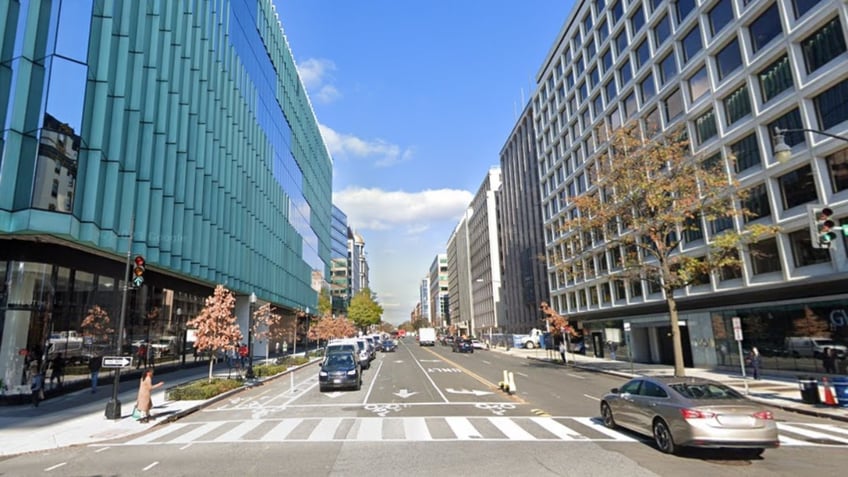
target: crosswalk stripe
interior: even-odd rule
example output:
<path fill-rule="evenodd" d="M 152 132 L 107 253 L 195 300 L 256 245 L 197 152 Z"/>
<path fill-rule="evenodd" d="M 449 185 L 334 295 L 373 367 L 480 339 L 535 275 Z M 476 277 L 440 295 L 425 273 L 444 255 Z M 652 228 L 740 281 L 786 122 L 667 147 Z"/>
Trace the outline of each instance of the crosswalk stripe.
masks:
<path fill-rule="evenodd" d="M 508 439 L 515 440 L 537 440 L 534 436 L 522 428 L 513 420 L 507 417 L 490 417 L 487 419 L 499 429 Z"/>
<path fill-rule="evenodd" d="M 176 432 L 183 428 L 189 424 L 177 423 L 173 423 L 173 424 L 163 427 L 133 440 L 132 443 L 135 444 L 144 444 L 149 443 L 159 438 L 171 433 Z"/>
<path fill-rule="evenodd" d="M 359 421 L 359 427 L 356 435 L 356 439 L 362 441 L 377 441 L 382 440 L 382 430 L 383 420 L 379 418 L 364 418 Z"/>
<path fill-rule="evenodd" d="M 788 437 L 784 435 L 779 435 L 779 441 L 781 446 L 810 446 L 815 444 L 805 441 Z"/>
<path fill-rule="evenodd" d="M 264 421 L 260 420 L 247 420 L 242 422 L 235 427 L 222 434 L 213 440 L 216 442 L 226 442 L 238 440 L 250 431 L 260 425 Z"/>
<path fill-rule="evenodd" d="M 403 428 L 408 440 L 421 441 L 428 441 L 433 439 L 426 424 L 426 420 L 423 418 L 405 418 L 403 421 Z"/>
<path fill-rule="evenodd" d="M 179 436 L 174 439 L 169 441 L 169 443 L 177 444 L 182 443 L 189 443 L 218 428 L 225 424 L 225 420 L 220 422 L 209 422 L 202 424 L 194 429 Z"/>
<path fill-rule="evenodd" d="M 563 440 L 588 440 L 588 437 L 582 435 L 557 421 L 553 419 L 541 417 L 535 417 L 530 419 L 533 422 L 537 424 L 560 439 Z"/>
<path fill-rule="evenodd" d="M 448 424 L 458 440 L 466 440 L 474 438 L 478 439 L 482 437 L 473 425 L 469 421 L 467 418 L 461 417 L 446 417 L 445 420 Z"/>
<path fill-rule="evenodd" d="M 261 438 L 262 441 L 271 442 L 279 442 L 284 441 L 294 428 L 296 428 L 304 420 L 297 418 L 288 418 L 283 420 L 275 426 Z"/>
<path fill-rule="evenodd" d="M 574 420 L 596 431 L 606 435 L 618 441 L 633 442 L 636 440 L 614 430 L 607 428 L 601 424 L 597 423 L 593 418 L 581 417 L 576 417 Z"/>
<path fill-rule="evenodd" d="M 848 438 L 839 437 L 811 430 L 788 424 L 778 423 L 778 429 L 783 430 L 814 439 L 826 439 L 848 444 Z"/>
<path fill-rule="evenodd" d="M 341 422 L 341 418 L 325 418 L 320 420 L 318 424 L 309 436 L 307 440 L 312 441 L 330 441 L 334 440 L 336 430 Z"/>
<path fill-rule="evenodd" d="M 819 429 L 825 430 L 830 432 L 834 432 L 840 434 L 844 434 L 848 435 L 848 429 L 838 427 L 830 424 L 810 423 L 806 425 L 815 427 Z"/>

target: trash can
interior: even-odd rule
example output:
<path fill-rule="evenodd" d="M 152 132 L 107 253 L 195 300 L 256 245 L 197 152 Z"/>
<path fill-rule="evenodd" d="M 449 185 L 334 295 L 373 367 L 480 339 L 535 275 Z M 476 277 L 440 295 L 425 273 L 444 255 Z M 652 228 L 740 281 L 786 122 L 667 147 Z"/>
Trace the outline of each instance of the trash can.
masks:
<path fill-rule="evenodd" d="M 835 396 L 837 403 L 840 407 L 848 407 L 848 378 L 844 377 L 837 377 L 832 379 L 832 383 L 835 392 Z"/>
<path fill-rule="evenodd" d="M 803 376 L 799 376 L 798 380 L 802 401 L 808 404 L 819 404 L 820 402 L 818 386 L 818 383 L 815 377 Z"/>

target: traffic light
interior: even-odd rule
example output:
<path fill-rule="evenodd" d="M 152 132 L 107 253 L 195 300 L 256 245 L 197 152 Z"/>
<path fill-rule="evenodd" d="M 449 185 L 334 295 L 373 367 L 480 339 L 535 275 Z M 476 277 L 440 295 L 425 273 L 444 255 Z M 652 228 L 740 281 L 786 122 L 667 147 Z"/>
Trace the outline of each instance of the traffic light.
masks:
<path fill-rule="evenodd" d="M 145 269 L 145 262 L 144 258 L 140 254 L 134 258 L 135 266 L 133 272 L 133 276 L 132 281 L 133 285 L 137 288 L 143 284 L 144 280 L 143 276 Z"/>
<path fill-rule="evenodd" d="M 831 243 L 837 238 L 836 229 L 836 224 L 832 218 L 833 210 L 826 206 L 814 206 L 810 208 L 810 228 L 812 248 L 830 248 Z"/>

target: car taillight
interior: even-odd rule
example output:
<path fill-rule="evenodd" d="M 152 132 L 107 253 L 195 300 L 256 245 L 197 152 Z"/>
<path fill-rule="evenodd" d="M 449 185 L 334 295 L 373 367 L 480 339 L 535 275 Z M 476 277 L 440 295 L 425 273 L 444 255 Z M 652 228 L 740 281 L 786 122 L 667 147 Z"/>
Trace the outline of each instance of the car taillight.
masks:
<path fill-rule="evenodd" d="M 764 420 L 773 420 L 774 418 L 773 413 L 769 411 L 763 410 L 765 411 L 760 411 L 753 414 L 753 417 Z"/>
<path fill-rule="evenodd" d="M 715 417 L 715 413 L 710 412 L 706 412 L 693 409 L 681 409 L 681 414 L 684 419 L 707 419 Z"/>

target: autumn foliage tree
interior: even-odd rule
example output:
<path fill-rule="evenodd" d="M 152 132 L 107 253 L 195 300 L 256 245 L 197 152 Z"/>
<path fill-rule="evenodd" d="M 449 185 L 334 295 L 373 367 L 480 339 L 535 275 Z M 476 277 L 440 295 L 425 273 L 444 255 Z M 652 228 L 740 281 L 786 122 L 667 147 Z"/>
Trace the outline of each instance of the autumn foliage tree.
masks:
<path fill-rule="evenodd" d="M 252 333 L 255 340 L 259 340 L 270 339 L 278 336 L 282 332 L 281 327 L 282 316 L 277 311 L 270 303 L 266 303 L 254 311 L 253 316 L 253 322 Z"/>
<path fill-rule="evenodd" d="M 571 211 L 562 226 L 559 252 L 552 257 L 560 272 L 571 280 L 597 280 L 595 263 L 608 264 L 610 278 L 624 282 L 646 280 L 663 293 L 670 316 L 676 376 L 685 375 L 675 292 L 691 285 L 709 284 L 712 272 L 740 268 L 740 250 L 765 235 L 773 234 L 777 229 L 763 225 L 750 225 L 743 229 L 736 228 L 742 218 L 754 215 L 744 206 L 746 195 L 730 172 L 734 168 L 718 155 L 705 158 L 690 154 L 689 142 L 678 130 L 650 138 L 645 138 L 637 127 L 615 130 L 604 145 L 605 150 L 585 165 L 586 192 L 568 199 L 566 205 Z M 683 245 L 701 240 L 704 245 L 683 252 Z"/>
<path fill-rule="evenodd" d="M 796 336 L 813 337 L 824 337 L 828 338 L 832 335 L 828 321 L 820 319 L 811 308 L 804 306 L 804 316 L 793 320 L 793 329 Z"/>
<path fill-rule="evenodd" d="M 324 316 L 310 327 L 308 335 L 309 339 L 329 341 L 329 339 L 351 337 L 356 334 L 356 327 L 352 321 L 344 317 L 340 317 Z"/>
<path fill-rule="evenodd" d="M 234 315 L 235 297 L 233 293 L 222 285 L 217 285 L 212 296 L 206 298 L 205 306 L 198 315 L 187 323 L 188 326 L 196 329 L 196 335 L 195 348 L 201 352 L 209 351 L 213 353 L 220 351 L 226 352 L 234 350 L 243 337 L 241 332 L 236 322 L 236 316 Z M 213 379 L 213 360 L 210 360 L 209 371 L 209 382 Z"/>

